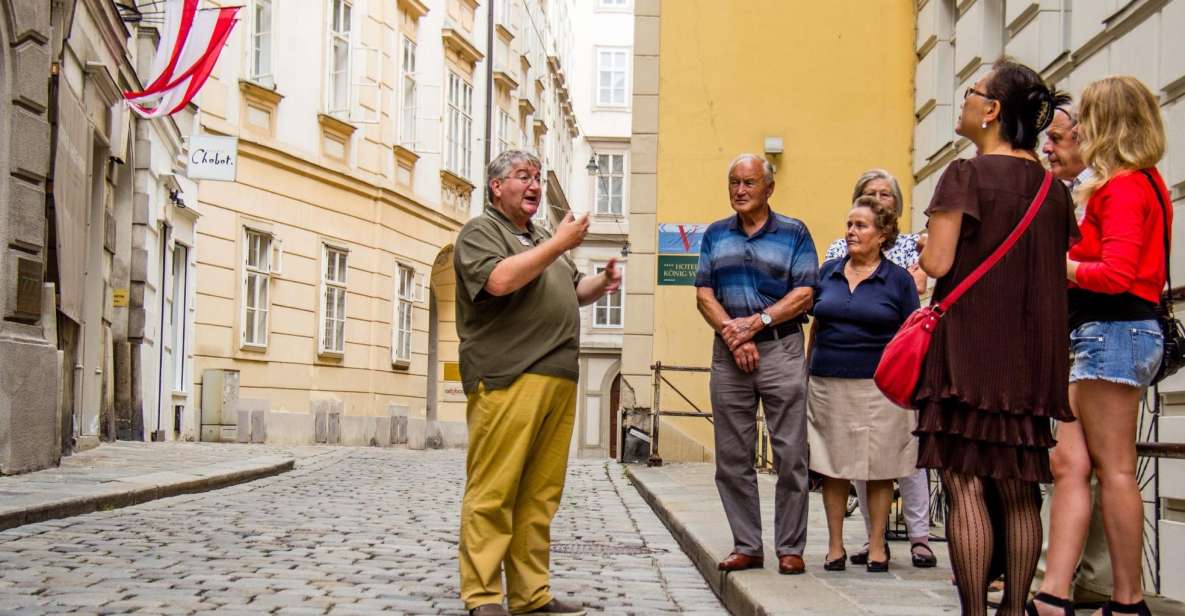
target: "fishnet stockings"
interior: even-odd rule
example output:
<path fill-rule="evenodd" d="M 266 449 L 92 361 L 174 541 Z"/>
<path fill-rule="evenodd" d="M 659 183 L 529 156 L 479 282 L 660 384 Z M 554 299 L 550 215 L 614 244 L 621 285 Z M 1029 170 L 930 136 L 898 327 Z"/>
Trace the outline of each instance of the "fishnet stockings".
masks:
<path fill-rule="evenodd" d="M 986 596 L 995 546 L 1000 544 L 995 535 L 1002 529 L 1004 554 L 1002 559 L 1005 578 L 1005 589 L 998 615 L 1021 616 L 1040 554 L 1042 539 L 1039 494 L 1034 484 L 1018 480 L 1001 480 L 943 471 L 942 478 L 951 507 L 947 530 L 950 554 L 964 616 L 987 616 Z"/>

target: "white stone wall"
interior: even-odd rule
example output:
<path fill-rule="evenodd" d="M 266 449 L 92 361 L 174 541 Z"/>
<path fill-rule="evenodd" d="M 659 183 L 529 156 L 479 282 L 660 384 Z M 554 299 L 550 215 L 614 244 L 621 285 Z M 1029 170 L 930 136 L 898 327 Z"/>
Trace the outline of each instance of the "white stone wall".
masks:
<path fill-rule="evenodd" d="M 1172 192 L 1174 215 L 1180 217 L 1185 201 L 1185 77 L 1185 0 L 920 0 L 918 6 L 915 149 L 913 168 L 917 182 L 913 190 L 914 226 L 921 228 L 938 176 L 952 158 L 973 156 L 973 148 L 953 132 L 963 89 L 979 78 L 1001 51 L 1041 72 L 1051 83 L 1077 97 L 1087 83 L 1110 74 L 1129 74 L 1138 77 L 1159 96 L 1168 134 L 1168 152 L 1159 167 Z M 1162 594 L 1182 600 L 1185 594 L 1185 526 L 1185 461 L 1162 461 L 1159 467 L 1159 487 L 1162 500 L 1160 566 Z M 1167 392 L 1165 414 L 1160 421 L 1160 440 L 1185 443 L 1185 374 L 1162 383 L 1161 392 Z M 1179 280 L 1185 280 L 1185 225 L 1174 225 L 1173 269 Z"/>

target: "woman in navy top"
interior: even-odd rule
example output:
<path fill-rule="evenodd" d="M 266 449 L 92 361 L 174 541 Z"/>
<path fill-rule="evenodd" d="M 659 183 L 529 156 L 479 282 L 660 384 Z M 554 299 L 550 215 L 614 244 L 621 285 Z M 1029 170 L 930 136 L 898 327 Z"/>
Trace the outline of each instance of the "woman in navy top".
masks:
<path fill-rule="evenodd" d="M 873 572 L 888 572 L 888 557 L 884 536 L 894 479 L 911 475 L 916 468 L 916 441 L 912 436 L 915 414 L 897 408 L 880 393 L 872 379 L 883 350 L 909 314 L 920 306 L 913 277 L 903 268 L 883 257 L 882 249 L 894 245 L 898 234 L 896 211 L 870 196 L 857 199 L 848 215 L 846 239 L 849 256 L 825 262 L 820 268 L 813 310 L 816 319 L 811 334 L 810 376 L 808 400 L 808 432 L 811 470 L 824 476 L 823 493 L 829 533 L 829 549 L 824 568 L 833 572 L 847 567 L 842 528 L 851 480 L 867 480 L 870 521 L 867 569 Z"/>

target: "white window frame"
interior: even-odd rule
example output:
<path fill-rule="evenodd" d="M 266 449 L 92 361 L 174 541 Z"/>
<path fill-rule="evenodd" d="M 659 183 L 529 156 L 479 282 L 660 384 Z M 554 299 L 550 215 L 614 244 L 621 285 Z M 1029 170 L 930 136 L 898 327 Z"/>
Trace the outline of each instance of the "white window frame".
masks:
<path fill-rule="evenodd" d="M 399 366 L 410 366 L 412 351 L 412 339 L 414 328 L 414 304 L 417 299 L 417 281 L 415 268 L 404 263 L 396 262 L 393 291 L 393 306 L 391 356 L 392 364 Z"/>
<path fill-rule="evenodd" d="M 267 348 L 270 307 L 270 289 L 273 235 L 267 231 L 245 225 L 242 236 L 243 240 L 242 275 L 241 280 L 242 298 L 240 312 L 240 344 L 242 348 L 262 350 Z M 249 337 L 248 326 L 249 322 L 255 337 Z M 253 253 L 257 258 L 252 260 Z"/>
<path fill-rule="evenodd" d="M 513 148 L 514 144 L 515 122 L 512 115 L 504 110 L 498 109 L 498 123 L 497 138 L 498 150 L 494 155 Z"/>
<path fill-rule="evenodd" d="M 345 328 L 347 308 L 348 249 L 334 244 L 323 243 L 320 273 L 321 285 L 318 327 L 318 352 L 322 355 L 345 355 Z M 334 271 L 329 271 L 332 262 Z M 330 325 L 336 325 L 330 332 Z"/>
<path fill-rule="evenodd" d="M 271 86 L 274 82 L 273 52 L 273 0 L 253 0 L 251 18 L 252 27 L 249 46 L 251 79 L 257 82 Z"/>
<path fill-rule="evenodd" d="M 606 294 L 593 303 L 591 324 L 594 329 L 601 329 L 620 330 L 624 328 L 625 314 L 625 298 L 624 287 L 626 271 L 623 265 L 619 262 L 616 266 L 621 276 L 621 286 L 612 294 Z M 616 309 L 619 321 L 618 323 L 607 322 L 603 323 L 598 322 L 603 310 L 607 318 Z M 597 263 L 592 266 L 592 274 L 597 275 L 604 270 L 607 263 Z M 615 298 L 617 306 L 613 305 Z"/>
<path fill-rule="evenodd" d="M 610 150 L 596 152 L 598 167 L 597 173 L 594 179 L 593 207 L 595 215 L 608 217 L 619 218 L 626 216 L 628 212 L 626 208 L 626 196 L 628 192 L 629 160 L 627 152 Z M 608 209 L 603 210 L 601 206 L 602 184 L 603 177 L 609 184 L 609 205 Z M 613 211 L 612 178 L 620 178 L 620 191 L 618 195 L 618 211 Z M 615 157 L 621 159 L 621 168 L 619 173 L 606 172 L 606 168 L 612 163 Z"/>
<path fill-rule="evenodd" d="M 472 154 L 473 119 L 472 115 L 473 86 L 456 73 L 448 69 L 447 77 L 446 116 L 447 120 L 445 128 L 446 146 L 445 169 L 467 179 L 471 177 L 472 168 L 471 164 Z"/>
<path fill-rule="evenodd" d="M 631 8 L 632 3 L 631 0 L 596 0 L 596 10 L 599 12 L 628 12 Z"/>
<path fill-rule="evenodd" d="M 629 103 L 631 83 L 630 68 L 630 47 L 596 47 L 594 51 L 596 69 L 594 77 L 595 106 L 601 108 L 612 108 L 617 109 L 628 108 Z M 613 84 L 613 78 L 615 74 L 620 74 L 622 81 L 620 100 L 616 100 L 617 89 Z M 612 66 L 606 66 L 605 59 L 605 54 L 610 54 L 613 59 Z M 608 72 L 610 81 L 607 88 L 602 85 L 605 72 Z M 621 66 L 617 66 L 617 57 L 620 57 Z"/>
<path fill-rule="evenodd" d="M 329 0 L 329 33 L 328 54 L 326 68 L 327 72 L 326 107 L 328 113 L 337 116 L 348 115 L 351 105 L 352 92 L 351 71 L 353 48 L 352 34 L 353 8 L 350 0 Z M 344 49 L 345 54 L 343 66 L 337 66 L 337 53 L 338 49 Z M 343 11 L 346 15 L 344 24 L 340 23 Z M 338 100 L 339 94 L 344 94 L 344 101 Z"/>
<path fill-rule="evenodd" d="M 399 129 L 399 143 L 406 148 L 415 150 L 416 136 L 416 119 L 418 88 L 416 73 L 417 47 L 415 42 L 405 35 L 401 39 L 400 52 L 401 56 L 399 65 L 401 76 L 399 96 L 397 97 L 400 102 Z"/>
<path fill-rule="evenodd" d="M 171 354 L 173 369 L 173 392 L 185 392 L 189 390 L 185 372 L 188 341 L 187 316 L 189 310 L 188 291 L 190 246 L 176 241 L 172 253 L 172 284 L 170 292 L 172 299 L 172 341 Z"/>

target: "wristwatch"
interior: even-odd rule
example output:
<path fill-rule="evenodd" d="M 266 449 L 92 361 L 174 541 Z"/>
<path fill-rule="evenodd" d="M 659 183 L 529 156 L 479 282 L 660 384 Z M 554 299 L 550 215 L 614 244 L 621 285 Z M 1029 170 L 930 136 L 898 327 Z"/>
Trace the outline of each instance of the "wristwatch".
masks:
<path fill-rule="evenodd" d="M 772 318 L 769 314 L 764 311 L 759 312 L 759 317 L 763 327 L 769 327 L 772 323 Z"/>

